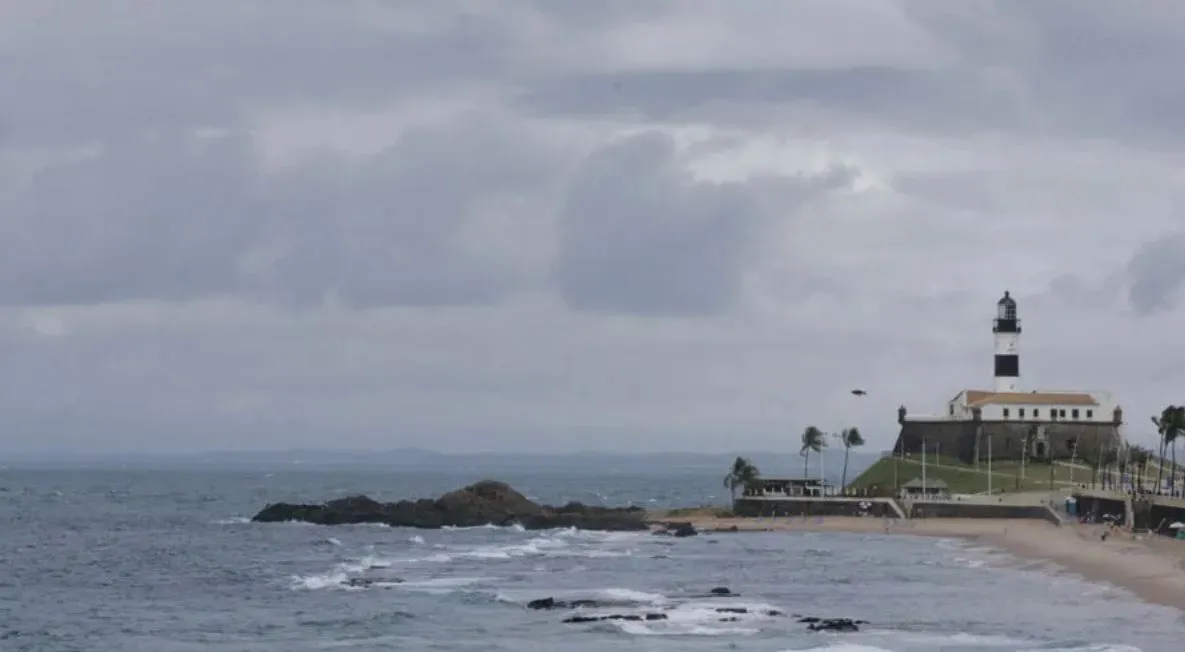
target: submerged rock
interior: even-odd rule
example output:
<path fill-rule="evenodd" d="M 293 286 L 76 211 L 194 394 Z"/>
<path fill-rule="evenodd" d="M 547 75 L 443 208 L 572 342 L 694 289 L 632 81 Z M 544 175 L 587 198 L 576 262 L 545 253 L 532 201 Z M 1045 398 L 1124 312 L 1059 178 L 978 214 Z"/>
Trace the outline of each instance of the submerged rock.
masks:
<path fill-rule="evenodd" d="M 698 535 L 698 532 L 692 523 L 688 522 L 666 522 L 660 524 L 658 528 L 654 530 L 654 534 L 660 536 L 668 536 L 680 538 L 694 536 Z"/>
<path fill-rule="evenodd" d="M 828 618 L 806 617 L 800 618 L 798 622 L 808 624 L 809 631 L 836 632 L 859 632 L 859 626 L 868 622 L 861 620 L 856 620 L 845 618 Z"/>
<path fill-rule="evenodd" d="M 631 621 L 649 621 L 668 620 L 667 614 L 650 612 L 651 613 L 633 614 L 615 614 L 593 615 L 574 615 L 564 619 L 562 623 L 587 623 L 614 620 Z"/>
<path fill-rule="evenodd" d="M 503 482 L 485 480 L 445 494 L 436 499 L 405 500 L 389 503 L 383 503 L 362 495 L 333 500 L 320 504 L 273 503 L 268 505 L 251 519 L 255 522 L 276 522 L 299 521 L 325 525 L 372 523 L 380 523 L 395 527 L 409 527 L 435 529 L 448 526 L 471 527 L 490 524 L 503 526 L 518 525 L 531 530 L 574 527 L 578 529 L 610 531 L 640 531 L 648 529 L 644 510 L 638 507 L 617 508 L 588 506 L 574 501 L 558 508 L 533 502 Z"/>
<path fill-rule="evenodd" d="M 715 610 L 717 613 L 740 614 L 757 614 L 774 617 L 775 616 L 784 616 L 786 613 L 773 609 L 752 609 L 744 607 L 716 607 Z"/>
<path fill-rule="evenodd" d="M 379 578 L 353 577 L 345 580 L 343 584 L 347 586 L 359 588 L 369 588 L 378 585 L 382 586 L 394 584 L 399 584 L 405 581 L 403 578 Z"/>
<path fill-rule="evenodd" d="M 560 610 L 626 607 L 639 606 L 639 602 L 630 600 L 592 599 L 579 599 L 563 600 L 552 597 L 546 597 L 529 601 L 525 607 L 534 610 Z"/>

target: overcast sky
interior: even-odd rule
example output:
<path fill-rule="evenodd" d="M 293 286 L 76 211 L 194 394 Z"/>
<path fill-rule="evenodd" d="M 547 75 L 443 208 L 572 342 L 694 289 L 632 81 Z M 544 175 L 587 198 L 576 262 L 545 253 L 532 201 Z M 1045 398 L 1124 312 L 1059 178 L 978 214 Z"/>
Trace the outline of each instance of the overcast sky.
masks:
<path fill-rule="evenodd" d="M 1185 294 L 1185 88 L 1179 82 L 1185 3 L 1092 1 L 576 0 L 151 0 L 0 1 L 0 452 L 422 446 L 442 450 L 795 450 L 802 427 L 861 426 L 875 451 L 892 445 L 897 405 L 931 413 L 962 388 L 991 388 L 994 302 L 1009 288 L 1020 304 L 1022 388 L 1105 389 L 1116 393 L 1132 423 L 1128 434 L 1151 441 L 1148 414 L 1185 399 Z"/>

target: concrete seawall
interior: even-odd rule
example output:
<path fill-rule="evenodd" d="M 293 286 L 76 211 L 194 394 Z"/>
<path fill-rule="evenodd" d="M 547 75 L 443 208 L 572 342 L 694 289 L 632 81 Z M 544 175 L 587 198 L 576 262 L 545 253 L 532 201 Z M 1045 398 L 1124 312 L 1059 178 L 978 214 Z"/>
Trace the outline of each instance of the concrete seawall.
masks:
<path fill-rule="evenodd" d="M 733 510 L 737 516 L 746 517 L 791 516 L 868 516 L 882 518 L 905 518 L 906 514 L 894 500 L 885 498 L 857 498 L 835 497 L 826 498 L 790 497 L 751 497 L 736 499 Z"/>
<path fill-rule="evenodd" d="M 1063 518 L 1047 505 L 1017 505 L 944 501 L 912 501 L 907 507 L 910 518 L 954 518 L 977 519 L 1037 519 L 1046 521 L 1060 526 L 1063 522 Z"/>
<path fill-rule="evenodd" d="M 882 518 L 1026 519 L 1041 520 L 1061 526 L 1066 520 L 1048 505 L 1036 504 L 1010 504 L 951 501 L 908 501 L 903 508 L 896 500 L 885 498 L 858 498 L 836 497 L 821 498 L 799 497 L 745 497 L 735 500 L 733 511 L 736 516 L 753 518 L 762 517 L 827 516 L 864 516 Z"/>

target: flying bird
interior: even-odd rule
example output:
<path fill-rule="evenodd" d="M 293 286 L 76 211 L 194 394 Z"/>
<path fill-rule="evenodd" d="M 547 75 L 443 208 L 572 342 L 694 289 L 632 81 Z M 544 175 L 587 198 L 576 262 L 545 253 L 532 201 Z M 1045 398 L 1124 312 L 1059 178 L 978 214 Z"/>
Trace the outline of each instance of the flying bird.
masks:
<path fill-rule="evenodd" d="M 852 389 L 851 392 L 853 395 L 860 396 L 864 396 L 868 393 L 865 390 L 861 389 Z"/>

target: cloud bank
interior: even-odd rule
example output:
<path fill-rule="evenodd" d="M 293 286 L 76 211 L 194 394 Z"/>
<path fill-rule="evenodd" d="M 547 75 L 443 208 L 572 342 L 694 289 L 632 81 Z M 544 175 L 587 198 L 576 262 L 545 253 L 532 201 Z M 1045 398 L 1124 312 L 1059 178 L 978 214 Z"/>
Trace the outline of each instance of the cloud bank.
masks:
<path fill-rule="evenodd" d="M 0 360 L 1 452 L 423 446 L 443 450 L 705 450 L 793 448 L 801 428 L 861 426 L 874 449 L 891 445 L 896 406 L 929 412 L 962 388 L 990 386 L 993 302 L 1008 288 L 1020 302 L 1025 387 L 1110 389 L 1132 417 L 1130 436 L 1149 439 L 1143 416 L 1181 398 L 1184 367 L 1167 354 L 1183 322 L 1185 161 L 1179 142 L 1185 95 L 1168 82 L 1182 49 L 1172 7 L 1118 9 L 1105 2 L 770 1 L 544 2 L 158 2 L 131 12 L 118 0 L 97 0 L 63 11 L 60 3 L 0 2 Z"/>

